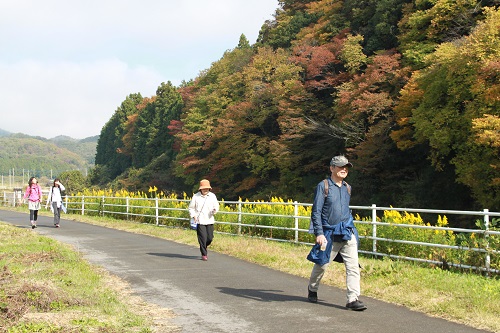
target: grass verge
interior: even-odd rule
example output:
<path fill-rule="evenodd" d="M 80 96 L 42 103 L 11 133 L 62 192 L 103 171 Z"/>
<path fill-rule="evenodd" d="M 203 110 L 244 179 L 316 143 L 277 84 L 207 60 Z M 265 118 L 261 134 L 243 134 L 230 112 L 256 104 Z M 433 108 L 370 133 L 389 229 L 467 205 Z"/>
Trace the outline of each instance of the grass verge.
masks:
<path fill-rule="evenodd" d="M 142 333 L 157 332 L 177 332 L 181 330 L 167 321 L 173 317 L 173 312 L 143 302 L 141 298 L 133 296 L 127 284 L 103 270 L 90 264 L 68 246 L 46 237 L 40 236 L 29 229 L 21 229 L 0 223 L 0 332 L 12 333 L 31 332 L 55 333 L 70 332 L 98 332 L 107 333 L 138 332 Z"/>
<path fill-rule="evenodd" d="M 361 257 L 360 262 L 363 267 L 361 283 L 363 295 L 396 304 L 437 317 L 493 332 L 500 333 L 500 277 L 485 277 L 470 273 L 455 273 L 437 268 L 420 266 L 410 262 L 374 259 Z M 222 253 L 294 275 L 308 278 L 313 265 L 305 259 L 310 247 L 243 237 L 217 234 L 210 250 Z M 197 246 L 196 232 L 186 229 L 177 229 L 106 218 L 71 215 L 65 215 L 64 218 L 161 238 L 189 245 Z M 323 278 L 321 283 L 345 289 L 345 271 L 343 265 L 333 263 Z"/>

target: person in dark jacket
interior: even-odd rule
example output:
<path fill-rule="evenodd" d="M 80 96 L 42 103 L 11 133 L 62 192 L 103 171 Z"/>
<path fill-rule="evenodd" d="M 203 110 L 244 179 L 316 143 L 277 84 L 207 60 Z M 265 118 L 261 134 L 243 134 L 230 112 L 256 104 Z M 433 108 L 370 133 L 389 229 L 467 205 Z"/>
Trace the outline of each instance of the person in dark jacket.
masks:
<path fill-rule="evenodd" d="M 329 262 L 322 265 L 315 262 L 312 270 L 308 287 L 308 301 L 316 303 L 318 299 L 317 292 L 322 278 L 330 262 L 339 255 L 344 263 L 346 270 L 347 300 L 346 308 L 360 312 L 368 308 L 359 300 L 360 292 L 360 274 L 358 258 L 358 242 L 357 231 L 352 221 L 352 214 L 349 207 L 351 192 L 350 185 L 344 182 L 352 165 L 345 156 L 340 155 L 332 158 L 330 165 L 331 175 L 326 182 L 322 181 L 317 186 L 311 216 L 311 221 L 317 244 L 324 244 L 323 251 L 332 251 L 329 257 Z M 329 235 L 329 239 L 325 238 L 325 233 Z"/>

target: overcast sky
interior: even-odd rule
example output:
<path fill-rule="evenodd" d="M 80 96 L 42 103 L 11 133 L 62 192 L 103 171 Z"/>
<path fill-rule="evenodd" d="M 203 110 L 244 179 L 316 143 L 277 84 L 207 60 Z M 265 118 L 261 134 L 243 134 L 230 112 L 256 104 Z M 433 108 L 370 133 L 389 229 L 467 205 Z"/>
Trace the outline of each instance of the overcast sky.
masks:
<path fill-rule="evenodd" d="M 267 20 L 271 19 L 278 5 L 278 0 L 49 0 L 1 0 L 0 5 L 0 128 L 6 131 L 50 138 L 60 135 L 65 135 L 78 139 L 100 134 L 101 129 L 128 95 L 139 92 L 145 97 L 153 96 L 161 82 L 171 81 L 176 87 L 184 80 L 194 79 L 201 71 L 210 67 L 211 63 L 220 59 L 225 51 L 236 47 L 243 32 L 251 44 L 255 43 L 261 26 Z"/>

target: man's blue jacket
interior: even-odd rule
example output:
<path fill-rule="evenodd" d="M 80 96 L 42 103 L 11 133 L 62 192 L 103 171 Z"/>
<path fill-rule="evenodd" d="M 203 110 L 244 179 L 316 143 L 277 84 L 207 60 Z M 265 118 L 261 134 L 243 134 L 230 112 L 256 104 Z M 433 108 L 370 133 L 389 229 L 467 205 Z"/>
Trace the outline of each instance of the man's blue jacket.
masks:
<path fill-rule="evenodd" d="M 355 228 L 352 215 L 351 215 L 349 220 L 345 223 L 341 222 L 335 225 L 323 225 L 323 233 L 326 238 L 328 242 L 325 251 L 320 251 L 321 244 L 315 244 L 311 250 L 307 257 L 308 260 L 313 262 L 322 266 L 330 262 L 330 258 L 333 246 L 333 242 L 339 242 L 351 240 L 352 234 L 354 234 L 357 240 L 358 248 L 359 246 L 359 235 L 356 228 Z M 333 261 L 340 262 L 344 262 L 339 252 Z"/>

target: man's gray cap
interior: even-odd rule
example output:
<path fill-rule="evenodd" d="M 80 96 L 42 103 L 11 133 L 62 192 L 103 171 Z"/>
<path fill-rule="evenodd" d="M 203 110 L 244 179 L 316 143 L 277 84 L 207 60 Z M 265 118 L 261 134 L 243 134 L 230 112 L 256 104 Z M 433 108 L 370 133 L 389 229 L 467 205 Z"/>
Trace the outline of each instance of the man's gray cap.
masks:
<path fill-rule="evenodd" d="M 338 156 L 333 157 L 330 163 L 331 166 L 336 166 L 341 167 L 346 166 L 353 167 L 353 166 L 344 155 L 340 155 Z"/>

